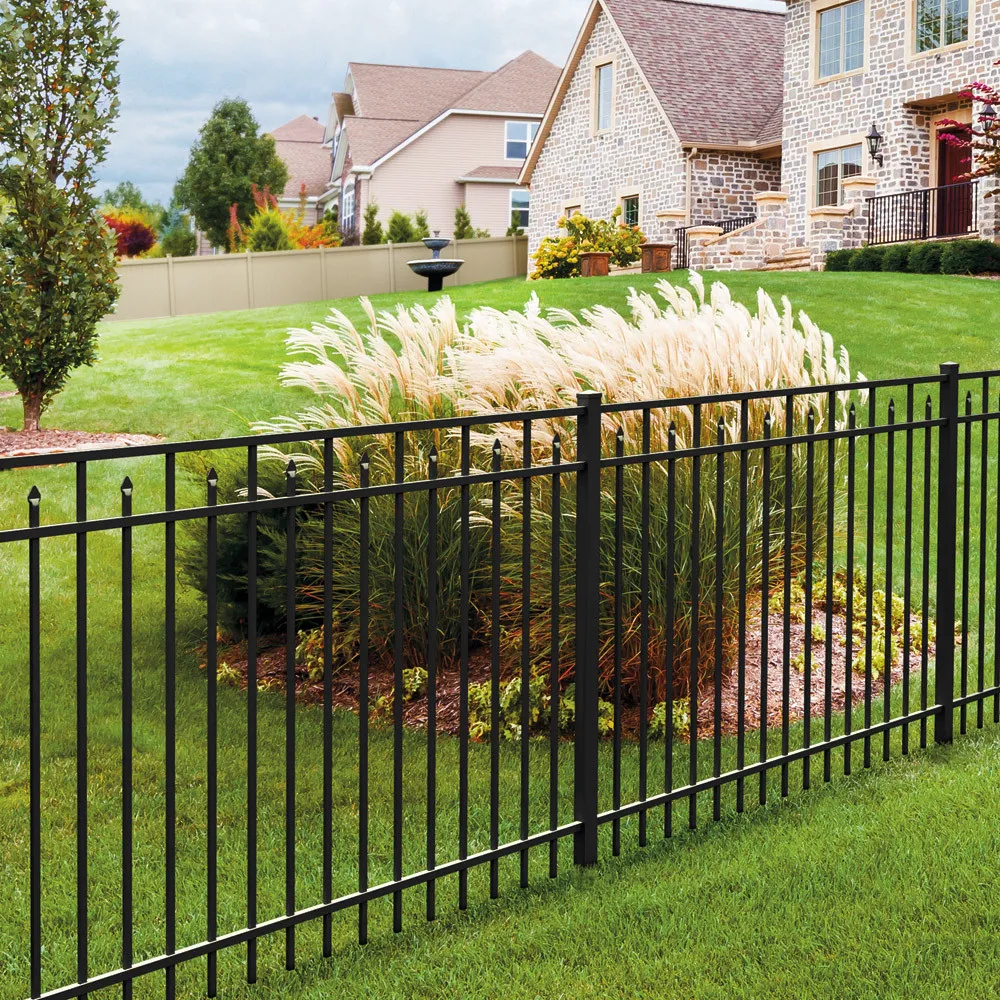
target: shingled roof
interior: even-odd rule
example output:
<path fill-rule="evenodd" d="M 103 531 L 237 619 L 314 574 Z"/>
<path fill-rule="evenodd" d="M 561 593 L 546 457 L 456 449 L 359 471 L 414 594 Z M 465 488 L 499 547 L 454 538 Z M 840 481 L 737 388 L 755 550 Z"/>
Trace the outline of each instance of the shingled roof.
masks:
<path fill-rule="evenodd" d="M 544 114 L 561 69 L 533 52 L 527 51 L 493 72 L 355 63 L 349 63 L 349 72 L 355 84 L 352 114 L 343 114 L 344 100 L 336 106 L 336 113 L 341 117 L 355 164 L 371 165 L 448 111 L 532 114 L 540 116 Z M 334 95 L 335 102 L 345 95 Z"/>
<path fill-rule="evenodd" d="M 280 197 L 291 199 L 300 197 L 304 184 L 307 197 L 315 197 L 322 194 L 328 186 L 331 172 L 331 161 L 330 150 L 323 145 L 325 127 L 314 118 L 304 114 L 269 133 L 275 138 L 276 151 L 287 167 L 289 176 L 286 188 Z"/>
<path fill-rule="evenodd" d="M 781 143 L 785 25 L 783 14 L 686 0 L 595 0 L 555 92 L 520 179 L 526 184 L 601 14 L 612 18 L 664 113 L 683 145 L 764 147 Z"/>

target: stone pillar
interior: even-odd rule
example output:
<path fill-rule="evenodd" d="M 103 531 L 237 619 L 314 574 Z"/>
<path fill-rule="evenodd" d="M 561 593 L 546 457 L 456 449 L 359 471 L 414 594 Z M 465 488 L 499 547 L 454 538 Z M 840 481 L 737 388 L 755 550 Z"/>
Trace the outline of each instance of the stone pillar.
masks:
<path fill-rule="evenodd" d="M 808 244 L 812 252 L 815 265 L 819 266 L 827 253 L 840 249 L 860 247 L 868 238 L 868 199 L 873 195 L 877 183 L 874 178 L 855 176 L 843 180 L 844 204 L 837 206 L 820 206 L 809 210 Z"/>
<path fill-rule="evenodd" d="M 658 235 L 646 234 L 648 239 L 660 242 L 676 242 L 676 230 L 686 224 L 687 218 L 687 212 L 683 209 L 669 209 L 655 213 L 660 223 L 660 231 Z"/>
<path fill-rule="evenodd" d="M 788 212 L 789 193 L 782 191 L 769 191 L 757 193 L 754 197 L 757 207 L 758 219 L 764 223 L 764 229 L 775 236 L 787 238 L 790 232 Z"/>
<path fill-rule="evenodd" d="M 692 269 L 703 269 L 705 265 L 705 247 L 723 235 L 723 227 L 708 225 L 689 227 L 687 231 L 688 249 L 688 266 Z"/>
<path fill-rule="evenodd" d="M 1000 178 L 994 177 L 984 177 L 979 180 L 978 203 L 977 208 L 978 214 L 979 232 L 982 239 L 1000 243 Z"/>

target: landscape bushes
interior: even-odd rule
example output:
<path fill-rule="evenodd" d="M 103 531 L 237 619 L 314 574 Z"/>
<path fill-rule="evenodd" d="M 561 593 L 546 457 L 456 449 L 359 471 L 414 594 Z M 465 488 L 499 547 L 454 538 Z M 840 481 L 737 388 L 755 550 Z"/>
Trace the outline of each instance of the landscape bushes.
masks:
<path fill-rule="evenodd" d="M 585 312 L 580 320 L 560 312 L 543 318 L 536 298 L 519 314 L 480 309 L 463 328 L 449 299 L 439 300 L 430 313 L 421 307 L 369 316 L 370 331 L 360 333 L 343 314 L 334 313 L 326 325 L 290 333 L 289 353 L 305 356 L 284 367 L 282 382 L 311 389 L 318 399 L 309 411 L 258 426 L 261 431 L 304 431 L 513 410 L 574 406 L 577 391 L 599 388 L 610 402 L 832 383 L 850 378 L 847 355 L 804 317 L 798 324 L 787 301 L 781 313 L 762 292 L 756 316 L 731 301 L 726 287 L 718 283 L 706 299 L 700 277 L 693 274 L 694 295 L 664 282 L 658 286 L 661 299 L 632 292 L 632 322 L 601 306 Z M 691 461 L 676 463 L 676 620 L 668 636 L 666 603 L 667 473 L 663 462 L 650 469 L 650 673 L 661 694 L 667 640 L 673 641 L 679 677 L 689 648 L 692 576 L 699 574 L 703 602 L 696 615 L 700 633 L 714 630 L 715 534 L 715 461 L 703 461 L 700 519 L 703 555 L 697 568 L 689 562 L 693 526 Z M 334 656 L 341 669 L 354 665 L 359 650 L 360 522 L 358 504 L 343 502 L 334 518 Z M 416 491 L 403 494 L 404 600 L 403 640 L 410 666 L 426 663 L 428 493 Z M 539 672 L 547 669 L 550 645 L 553 514 L 550 481 L 545 476 L 531 490 L 531 651 Z M 633 691 L 640 663 L 641 470 L 633 465 L 623 473 L 623 676 Z M 371 500 L 371 644 L 374 658 L 391 656 L 394 638 L 394 497 Z M 505 663 L 517 663 L 520 647 L 522 574 L 521 482 L 503 486 L 501 525 L 501 643 Z M 439 489 L 439 642 L 445 663 L 457 654 L 460 622 L 460 490 Z M 753 450 L 748 462 L 748 587 L 759 586 L 761 520 L 765 505 L 771 509 L 772 558 L 778 566 L 783 528 L 784 465 L 774 464 L 766 497 L 760 450 Z M 490 615 L 490 486 L 471 487 L 470 596 L 473 646 L 488 643 Z M 298 613 L 306 626 L 321 622 L 324 559 L 322 515 L 304 509 L 299 516 Z M 396 474 L 393 435 L 335 440 L 334 488 L 357 489 L 365 455 L 372 484 L 390 483 Z M 575 664 L 573 479 L 564 477 L 561 526 L 560 657 L 564 680 L 571 680 Z M 739 478 L 731 455 L 724 470 L 723 606 L 726 636 L 735 634 L 738 595 Z M 403 467 L 408 480 L 427 480 L 433 448 L 442 482 L 460 470 L 460 441 L 452 432 L 406 432 Z M 281 491 L 284 465 L 294 458 L 300 492 L 322 488 L 322 444 L 261 453 L 271 492 Z M 523 427 L 497 424 L 476 428 L 471 438 L 472 471 L 491 468 L 494 438 L 500 440 L 504 467 L 520 466 Z M 534 424 L 530 461 L 550 464 L 557 434 L 563 462 L 575 461 L 575 420 L 555 419 Z M 262 597 L 275 624 L 282 615 L 284 576 L 281 536 L 263 526 L 269 553 L 262 556 Z M 690 407 L 652 412 L 649 443 L 654 452 L 668 449 L 672 425 L 679 449 L 694 444 Z M 805 530 L 805 453 L 797 448 L 793 464 L 793 564 L 799 566 Z M 703 407 L 700 444 L 715 443 L 720 420 L 724 441 L 739 434 L 739 403 Z M 602 512 L 602 580 L 614 577 L 614 496 L 609 476 Z M 601 671 L 606 692 L 613 669 L 613 595 L 602 589 Z M 797 396 L 792 429 L 802 432 L 812 406 L 819 432 L 826 427 L 825 397 Z M 629 413 L 619 418 L 626 453 L 640 450 L 643 433 L 641 415 Z M 231 518 L 224 549 L 239 561 L 245 548 L 241 519 Z M 750 438 L 762 435 L 768 405 L 754 400 L 748 408 Z M 604 454 L 614 454 L 617 425 L 609 419 L 604 428 Z M 813 485 L 819 496 L 825 487 L 824 463 L 819 463 Z M 245 470 L 228 473 L 230 491 L 245 483 Z M 241 564 L 225 569 L 226 578 L 239 584 Z M 846 422 L 846 399 L 838 400 L 838 425 Z M 824 538 L 822 514 L 816 511 L 815 537 Z M 246 618 L 237 607 L 228 619 Z"/>
<path fill-rule="evenodd" d="M 641 248 L 646 239 L 639 226 L 627 226 L 621 223 L 622 209 L 617 207 L 609 220 L 590 219 L 577 212 L 571 217 L 563 217 L 558 222 L 558 228 L 566 230 L 566 236 L 544 237 L 533 256 L 536 266 L 531 279 L 549 279 L 581 276 L 580 254 L 586 252 L 610 252 L 612 263 L 620 267 L 628 267 L 641 259 Z"/>
<path fill-rule="evenodd" d="M 949 242 L 916 242 L 835 250 L 826 254 L 825 269 L 829 271 L 865 271 L 908 272 L 918 274 L 959 274 L 974 275 L 1000 272 L 1000 246 L 988 240 L 956 240 Z"/>

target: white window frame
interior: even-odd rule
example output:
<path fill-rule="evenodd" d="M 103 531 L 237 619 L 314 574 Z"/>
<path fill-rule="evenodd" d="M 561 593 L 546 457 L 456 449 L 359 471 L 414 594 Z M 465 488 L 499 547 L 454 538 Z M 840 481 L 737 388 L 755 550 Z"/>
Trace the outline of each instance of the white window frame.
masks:
<path fill-rule="evenodd" d="M 519 121 L 512 120 L 505 122 L 504 160 L 508 162 L 523 162 L 529 153 L 540 126 L 540 122 L 523 120 Z M 510 156 L 510 145 L 524 143 L 525 152 L 523 156 Z M 516 134 L 523 130 L 523 135 Z"/>
<path fill-rule="evenodd" d="M 821 149 L 813 150 L 811 169 L 812 185 L 812 206 L 816 208 L 833 207 L 841 207 L 844 203 L 844 152 L 857 149 L 859 153 L 859 170 L 849 176 L 862 176 L 864 168 L 864 144 L 860 142 L 854 142 Z M 838 199 L 835 206 L 821 203 L 820 162 L 820 158 L 825 154 L 839 153 L 837 183 Z"/>
<path fill-rule="evenodd" d="M 847 2 L 827 2 L 815 8 L 813 58 L 813 82 L 824 82 L 864 72 L 867 60 L 869 13 L 867 0 L 847 0 Z M 838 45 L 838 64 L 836 70 L 829 72 L 823 72 L 822 63 L 822 29 L 823 17 L 836 10 L 840 10 L 840 23 Z M 846 55 L 847 41 L 845 11 L 860 4 L 862 23 L 862 51 L 860 64 L 846 69 Z"/>
<path fill-rule="evenodd" d="M 343 209 L 341 214 L 340 227 L 344 233 L 354 232 L 357 228 L 357 212 L 356 183 L 352 180 L 345 186 L 343 196 Z"/>
<path fill-rule="evenodd" d="M 525 217 L 525 221 L 518 224 L 520 228 L 527 229 L 530 223 L 531 203 L 531 193 L 529 189 L 523 188 L 512 188 L 509 192 L 509 199 L 508 226 L 512 220 L 514 211 L 518 211 Z M 519 207 L 514 205 L 514 199 L 516 195 L 526 196 L 528 203 L 526 208 Z"/>
<path fill-rule="evenodd" d="M 592 127 L 593 135 L 603 135 L 611 133 L 614 129 L 615 109 L 615 96 L 617 67 L 616 60 L 607 58 L 594 61 L 593 80 L 594 93 Z M 602 126 L 602 91 L 601 84 L 602 72 L 606 68 L 610 73 L 610 91 L 608 95 L 607 114 L 607 124 Z"/>

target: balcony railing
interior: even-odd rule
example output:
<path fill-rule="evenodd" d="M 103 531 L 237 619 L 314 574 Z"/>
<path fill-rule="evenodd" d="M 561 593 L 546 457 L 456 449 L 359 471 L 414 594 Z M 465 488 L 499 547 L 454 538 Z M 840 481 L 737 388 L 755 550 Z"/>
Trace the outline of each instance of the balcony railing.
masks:
<path fill-rule="evenodd" d="M 868 200 L 868 244 L 876 245 L 960 236 L 978 232 L 978 179 L 939 187 L 909 191 L 874 197 Z"/>
<path fill-rule="evenodd" d="M 687 268 L 689 264 L 689 246 L 687 236 L 689 230 L 695 226 L 686 226 L 675 229 L 676 250 L 675 259 L 677 268 Z M 731 232 L 758 221 L 756 216 L 750 215 L 722 221 L 709 221 L 696 224 L 700 226 L 716 226 L 722 228 L 724 234 Z"/>

